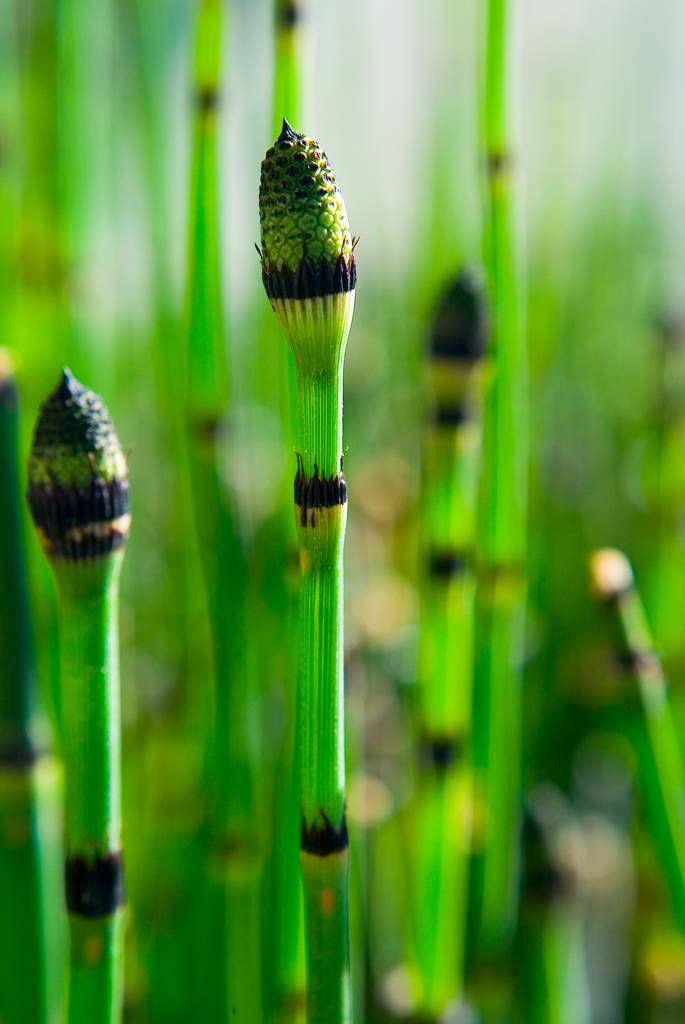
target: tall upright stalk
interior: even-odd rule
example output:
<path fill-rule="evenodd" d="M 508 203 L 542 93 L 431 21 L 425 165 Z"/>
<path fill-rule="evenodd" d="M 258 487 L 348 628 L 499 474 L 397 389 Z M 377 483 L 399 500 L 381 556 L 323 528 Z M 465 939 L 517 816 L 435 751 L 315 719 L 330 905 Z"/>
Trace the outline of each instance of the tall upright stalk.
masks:
<path fill-rule="evenodd" d="M 275 32 L 274 101 L 274 132 L 279 133 L 283 117 L 294 123 L 304 112 L 304 105 L 306 85 L 306 37 L 307 0 L 274 0 Z"/>
<path fill-rule="evenodd" d="M 215 924 L 210 951 L 209 987 L 213 990 L 210 1010 L 218 1020 L 229 1020 L 231 1015 L 256 1024 L 262 1019 L 259 932 L 260 837 L 255 760 L 255 694 L 247 655 L 246 618 L 247 565 L 236 514 L 219 465 L 222 419 L 228 399 L 228 373 L 221 289 L 221 255 L 218 189 L 217 117 L 220 95 L 222 5 L 214 0 L 199 0 L 195 57 L 193 165 L 191 183 L 189 263 L 187 304 L 188 328 L 188 404 L 191 474 L 194 512 L 204 573 L 214 657 L 214 691 L 207 768 L 210 883 L 217 896 L 209 905 Z"/>
<path fill-rule="evenodd" d="M 674 914 L 680 930 L 685 935 L 685 768 L 676 725 L 668 696 L 666 681 L 660 659 L 655 651 L 650 630 L 629 562 L 622 552 L 610 548 L 594 552 L 590 562 L 590 574 L 594 593 L 605 603 L 613 621 L 616 651 L 620 665 L 624 667 L 632 689 L 626 694 L 627 714 L 622 722 L 636 749 L 638 777 L 649 820 L 651 836 L 663 869 Z"/>
<path fill-rule="evenodd" d="M 260 190 L 263 280 L 266 292 L 287 336 L 295 358 L 298 389 L 297 469 L 294 492 L 301 574 L 297 736 L 301 822 L 301 855 L 307 926 L 307 1013 L 310 1024 L 348 1022 L 351 1014 L 348 905 L 349 850 L 345 808 L 343 644 L 343 552 L 347 494 L 342 469 L 342 378 L 344 355 L 352 317 L 356 279 L 353 245 L 343 200 L 325 155 L 315 141 L 297 133 L 284 119 L 282 131 L 263 161 Z"/>
<path fill-rule="evenodd" d="M 282 1024 L 303 1020 L 305 996 L 304 922 L 301 879 L 297 848 L 298 831 L 296 766 L 294 760 L 297 660 L 293 641 L 297 631 L 297 592 L 293 573 L 279 573 L 280 588 L 278 593 L 282 625 L 285 733 L 276 773 L 274 792 L 274 826 L 272 852 L 274 867 L 271 879 L 272 913 L 275 924 L 270 962 L 272 968 L 276 1017 Z M 284 116 L 293 124 L 305 122 L 307 83 L 307 0 L 274 0 L 274 44 L 273 133 L 279 134 Z M 286 451 L 294 451 L 297 428 L 297 384 L 293 354 L 289 347 L 281 345 L 279 353 L 279 403 Z M 290 477 L 286 474 L 279 509 L 280 522 L 274 531 L 280 542 L 277 552 L 278 560 L 290 562 L 296 546 Z M 274 344 L 270 331 L 266 342 Z"/>
<path fill-rule="evenodd" d="M 59 857 L 60 783 L 56 762 L 47 749 L 45 724 L 40 714 L 34 644 L 26 574 L 19 477 L 18 411 L 17 394 L 9 353 L 0 349 L 0 561 L 0 807 L 0 902 L 7 927 L 3 929 L 4 952 L 0 955 L 0 1012 L 6 1024 L 43 1023 L 57 1018 L 61 994 Z"/>
<path fill-rule="evenodd" d="M 92 1022 L 115 1024 L 121 1020 L 123 985 L 124 888 L 121 827 L 120 703 L 118 652 L 118 580 L 130 524 L 126 460 L 104 403 L 65 370 L 56 389 L 42 405 L 34 432 L 29 467 L 29 503 L 40 541 L 56 576 L 60 633 L 60 695 L 61 743 L 65 769 L 65 819 L 66 841 L 65 887 L 70 937 L 70 964 L 68 986 L 68 1019 L 73 1024 Z"/>
<path fill-rule="evenodd" d="M 419 678 L 419 733 L 422 755 L 417 792 L 415 831 L 416 866 L 415 907 L 420 1004 L 423 1015 L 435 1020 L 462 995 L 470 834 L 471 715 L 475 612 L 475 543 L 477 486 L 480 463 L 480 390 L 488 327 L 482 286 L 474 274 L 464 270 L 440 297 L 433 324 L 430 355 L 431 363 L 432 406 L 425 447 L 423 474 L 424 591 Z"/>
<path fill-rule="evenodd" d="M 507 954 L 516 922 L 519 854 L 521 767 L 521 689 L 525 588 L 527 473 L 526 344 L 523 317 L 523 278 L 518 252 L 513 189 L 513 155 L 511 150 L 509 57 L 511 53 L 510 30 L 514 0 L 488 0 L 484 111 L 484 142 L 487 179 L 485 230 L 485 257 L 493 314 L 493 374 L 484 405 L 484 462 L 480 496 L 477 652 L 474 749 L 485 814 L 484 848 L 476 860 L 477 941 L 481 956 L 488 959 Z"/>

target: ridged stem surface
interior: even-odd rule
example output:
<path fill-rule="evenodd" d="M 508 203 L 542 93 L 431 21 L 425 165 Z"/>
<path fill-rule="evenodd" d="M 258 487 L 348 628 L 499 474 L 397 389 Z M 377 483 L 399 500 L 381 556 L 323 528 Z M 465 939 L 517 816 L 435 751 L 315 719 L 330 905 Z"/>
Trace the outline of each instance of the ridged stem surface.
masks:
<path fill-rule="evenodd" d="M 348 909 L 349 854 L 345 821 L 343 629 L 343 552 L 346 504 L 325 502 L 317 508 L 296 504 L 301 573 L 300 624 L 300 664 L 298 682 L 297 756 L 299 760 L 300 804 L 302 819 L 302 862 L 307 928 L 307 1018 L 310 1024 L 341 1024 L 350 1020 L 351 1002 L 349 967 Z M 306 489 L 317 475 L 321 480 L 339 477 L 342 450 L 342 351 L 339 359 L 315 369 L 298 359 L 299 435 L 300 466 L 297 473 Z"/>
<path fill-rule="evenodd" d="M 90 865 L 121 853 L 121 815 L 120 704 L 118 649 L 118 582 L 122 556 L 119 552 L 106 557 L 83 561 L 53 560 L 58 589 L 62 747 L 65 771 L 65 832 L 67 866 L 77 858 Z M 85 915 L 69 911 L 70 955 L 68 998 L 70 1024 L 118 1024 L 122 1016 L 124 909 L 119 906 L 109 912 L 95 913 L 93 908 Z"/>

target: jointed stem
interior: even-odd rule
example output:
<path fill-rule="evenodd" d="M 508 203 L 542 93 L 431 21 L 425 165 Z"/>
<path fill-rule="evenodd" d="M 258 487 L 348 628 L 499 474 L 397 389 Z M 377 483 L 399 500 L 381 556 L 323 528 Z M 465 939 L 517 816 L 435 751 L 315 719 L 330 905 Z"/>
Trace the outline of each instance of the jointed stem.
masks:
<path fill-rule="evenodd" d="M 118 583 L 122 554 L 118 553 L 105 558 L 80 562 L 56 561 L 60 619 L 62 743 L 65 764 L 66 808 L 66 877 L 71 946 L 70 957 L 69 1020 L 75 1024 L 92 1021 L 117 1023 L 121 1020 L 123 989 L 123 879 L 121 861 L 120 705 L 119 686 L 117 603 Z"/>
<path fill-rule="evenodd" d="M 299 378 L 301 456 L 296 484 L 296 509 L 302 578 L 300 606 L 300 657 L 297 736 L 302 822 L 302 863 L 307 921 L 308 1017 L 310 1024 L 333 1024 L 350 1020 L 351 1007 L 348 937 L 348 853 L 345 813 L 343 638 L 343 550 L 346 509 L 339 470 L 341 455 L 342 382 L 339 375 L 324 372 Z"/>
<path fill-rule="evenodd" d="M 526 399 L 527 361 L 523 315 L 522 275 L 518 257 L 512 189 L 508 101 L 511 0 L 489 0 L 488 11 L 484 140 L 487 176 L 487 217 L 485 253 L 493 311 L 493 380 L 486 396 L 484 420 L 484 461 L 479 528 L 479 586 L 474 751 L 482 782 L 486 819 L 485 847 L 476 864 L 476 896 L 479 918 L 479 945 L 482 956 L 505 956 L 510 946 L 517 913 L 521 760 L 520 737 L 522 653 L 525 604 L 526 503 L 527 497 L 527 444 Z"/>
<path fill-rule="evenodd" d="M 685 767 L 661 662 L 655 651 L 650 629 L 628 562 L 620 552 L 608 550 L 596 553 L 592 561 L 595 586 L 613 613 L 618 636 L 617 652 L 635 688 L 624 726 L 636 749 L 639 779 L 648 812 L 653 840 L 666 878 L 676 920 L 681 931 L 685 933 Z M 623 578 L 614 573 L 617 586 L 604 586 L 610 581 L 606 568 L 617 567 Z"/>

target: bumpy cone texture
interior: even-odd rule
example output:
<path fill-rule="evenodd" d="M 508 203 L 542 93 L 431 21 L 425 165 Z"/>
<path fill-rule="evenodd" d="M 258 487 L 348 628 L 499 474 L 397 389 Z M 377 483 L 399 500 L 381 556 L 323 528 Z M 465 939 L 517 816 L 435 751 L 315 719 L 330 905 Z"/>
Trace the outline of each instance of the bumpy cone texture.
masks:
<path fill-rule="evenodd" d="M 128 470 L 125 456 L 108 411 L 101 398 L 80 383 L 65 369 L 57 386 L 41 407 L 35 428 L 29 462 L 29 506 L 43 544 L 50 555 L 68 558 L 82 558 L 102 555 L 121 546 L 127 538 L 129 522 Z"/>
<path fill-rule="evenodd" d="M 325 154 L 316 141 L 298 133 L 284 120 L 281 133 L 262 163 L 259 201 L 262 248 L 261 252 L 264 284 L 270 298 L 307 298 L 353 290 L 356 280 L 352 238 L 343 198 Z"/>
<path fill-rule="evenodd" d="M 490 325 L 484 285 L 480 274 L 472 268 L 464 268 L 442 295 L 438 303 L 432 326 L 431 348 L 434 356 L 467 363 L 476 362 L 483 358 L 487 351 Z"/>

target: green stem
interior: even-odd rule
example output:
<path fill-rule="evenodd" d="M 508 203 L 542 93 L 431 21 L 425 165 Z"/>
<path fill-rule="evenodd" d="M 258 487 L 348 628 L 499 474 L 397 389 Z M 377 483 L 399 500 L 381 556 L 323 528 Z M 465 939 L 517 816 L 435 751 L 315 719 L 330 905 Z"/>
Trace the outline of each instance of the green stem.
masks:
<path fill-rule="evenodd" d="M 21 1024 L 29 1021 L 40 1024 L 54 1018 L 60 1000 L 59 955 L 63 944 L 59 868 L 61 849 L 59 833 L 61 782 L 55 759 L 44 750 L 45 730 L 39 716 L 37 679 L 22 525 L 18 462 L 18 419 L 17 396 L 8 356 L 0 350 L 0 484 L 3 496 L 0 502 L 0 665 L 0 904 L 11 929 L 5 930 L 0 959 L 0 1006 L 6 1024 Z"/>
<path fill-rule="evenodd" d="M 121 1020 L 123 989 L 123 949 L 124 919 L 121 865 L 120 707 L 118 649 L 118 583 L 123 553 L 116 553 L 104 558 L 79 561 L 53 559 L 59 595 L 62 740 L 67 798 L 65 805 L 67 898 L 70 934 L 69 1020 L 75 1024 L 91 1021 L 116 1023 Z"/>
<path fill-rule="evenodd" d="M 344 702 L 343 656 L 343 549 L 347 506 L 339 501 L 338 485 L 342 453 L 342 373 L 328 367 L 314 373 L 303 370 L 300 364 L 298 378 L 300 439 L 300 462 L 296 487 L 296 508 L 302 577 L 300 607 L 300 658 L 297 737 L 302 821 L 302 861 L 307 927 L 307 1009 L 309 1024 L 333 1024 L 350 1020 L 351 1006 L 348 925 L 348 883 L 349 857 L 345 819 Z M 313 499 L 320 481 L 335 481 L 334 497 L 320 497 L 309 504 L 302 493 Z"/>
<path fill-rule="evenodd" d="M 247 640 L 248 568 L 237 516 L 223 478 L 219 445 L 221 421 L 228 396 L 228 371 L 221 287 L 221 251 L 218 176 L 217 119 L 220 97 L 222 5 L 214 0 L 199 0 L 195 55 L 193 167 L 191 184 L 188 301 L 188 409 L 190 436 L 189 452 L 195 521 L 204 575 L 212 639 L 214 679 L 212 716 L 207 754 L 208 782 L 208 824 L 210 888 L 217 893 L 211 911 L 215 920 L 209 984 L 211 1011 L 219 1019 L 227 1019 L 232 1013 L 249 1022 L 262 1020 L 259 954 L 259 897 L 261 848 L 256 761 L 256 710 L 259 705 Z"/>
<path fill-rule="evenodd" d="M 525 590 L 527 471 L 527 358 L 523 315 L 523 284 L 517 249 L 509 121 L 509 30 L 513 4 L 507 0 L 488 0 L 484 141 L 488 180 L 485 258 L 490 284 L 493 314 L 493 379 L 486 395 L 484 418 L 484 468 L 481 485 L 481 513 L 479 523 L 479 573 L 474 751 L 482 792 L 486 822 L 483 852 L 476 859 L 475 903 L 478 917 L 478 943 L 484 957 L 505 955 L 510 946 L 517 915 L 521 771 L 521 694 Z"/>
<path fill-rule="evenodd" d="M 625 572 L 623 584 L 612 589 L 600 591 L 613 615 L 618 633 L 618 653 L 634 688 L 633 693 L 638 706 L 626 717 L 625 727 L 636 749 L 638 774 L 651 826 L 651 834 L 667 883 L 673 911 L 681 933 L 685 934 L 685 770 L 676 724 L 668 695 L 667 685 L 660 659 L 655 652 L 650 628 L 627 561 L 617 552 L 599 552 L 595 561 L 607 556 L 620 559 Z"/>
<path fill-rule="evenodd" d="M 419 665 L 419 728 L 421 759 L 415 806 L 416 864 L 415 891 L 416 945 L 420 1009 L 430 1019 L 438 1019 L 449 1005 L 462 997 L 466 930 L 468 867 L 470 854 L 471 734 L 475 609 L 475 516 L 481 445 L 479 387 L 486 332 L 483 299 L 470 275 L 462 274 L 441 301 L 435 318 L 431 370 L 433 390 L 432 417 L 426 433 L 423 470 L 424 594 Z M 461 333 L 452 326 L 466 321 L 470 328 Z"/>
<path fill-rule="evenodd" d="M 351 1021 L 351 991 L 349 967 L 349 916 L 348 911 L 349 851 L 345 850 L 322 857 L 303 853 L 301 857 L 305 894 L 307 942 L 307 1024 L 333 1024 Z"/>

